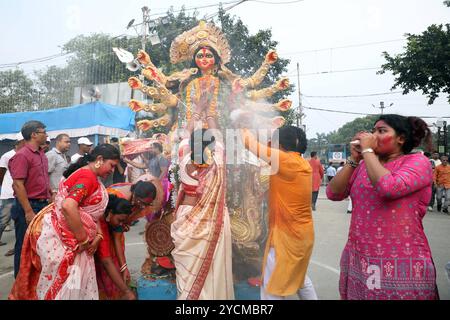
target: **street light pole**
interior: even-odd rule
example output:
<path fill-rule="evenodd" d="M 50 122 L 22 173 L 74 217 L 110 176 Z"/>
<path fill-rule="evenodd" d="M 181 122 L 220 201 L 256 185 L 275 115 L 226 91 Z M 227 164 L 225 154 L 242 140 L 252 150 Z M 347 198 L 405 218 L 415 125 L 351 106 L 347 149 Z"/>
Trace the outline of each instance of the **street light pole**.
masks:
<path fill-rule="evenodd" d="M 444 138 L 443 140 L 444 144 L 444 154 L 447 155 L 447 121 L 444 121 Z"/>
<path fill-rule="evenodd" d="M 439 118 L 436 122 L 436 127 L 438 128 L 437 137 L 437 142 L 438 151 L 439 155 L 446 155 L 447 153 L 447 122 L 445 121 L 441 118 Z"/>
<path fill-rule="evenodd" d="M 389 106 L 385 106 L 385 105 L 384 101 L 380 101 L 380 103 L 379 101 L 380 107 L 376 107 L 376 106 L 372 104 L 372 105 L 374 108 L 378 108 L 381 109 L 381 115 L 383 115 L 383 112 L 385 108 L 390 107 L 394 104 L 392 102 Z"/>

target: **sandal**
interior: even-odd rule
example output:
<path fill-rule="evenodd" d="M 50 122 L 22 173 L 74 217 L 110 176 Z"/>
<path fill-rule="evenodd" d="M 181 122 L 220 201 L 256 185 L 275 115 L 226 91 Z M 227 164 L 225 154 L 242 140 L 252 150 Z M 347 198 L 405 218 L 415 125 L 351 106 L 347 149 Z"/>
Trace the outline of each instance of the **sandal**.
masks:
<path fill-rule="evenodd" d="M 15 250 L 14 249 L 10 249 L 9 251 L 5 253 L 5 256 L 11 256 L 15 254 Z"/>
<path fill-rule="evenodd" d="M 7 243 L 0 241 L 0 246 L 3 246 L 7 244 Z"/>

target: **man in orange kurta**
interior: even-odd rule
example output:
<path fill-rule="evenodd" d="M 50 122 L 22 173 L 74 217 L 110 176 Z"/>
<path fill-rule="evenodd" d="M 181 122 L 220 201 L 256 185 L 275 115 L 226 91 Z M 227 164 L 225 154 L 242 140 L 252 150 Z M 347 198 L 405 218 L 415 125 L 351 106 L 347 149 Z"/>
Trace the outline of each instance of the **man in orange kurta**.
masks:
<path fill-rule="evenodd" d="M 434 172 L 434 181 L 437 187 L 437 191 L 436 195 L 437 201 L 437 209 L 440 213 L 442 206 L 442 197 L 445 196 L 445 200 L 443 210 L 444 213 L 448 213 L 448 208 L 450 201 L 449 202 L 450 194 L 450 165 L 448 165 L 448 156 L 442 156 L 441 158 L 442 164 L 437 166 Z"/>
<path fill-rule="evenodd" d="M 316 209 L 316 204 L 320 187 L 324 174 L 324 170 L 322 165 L 320 161 L 317 156 L 317 152 L 313 151 L 312 153 L 311 151 L 311 158 L 309 161 L 309 163 L 312 169 L 312 210 L 315 211 Z"/>
<path fill-rule="evenodd" d="M 300 152 L 304 152 L 306 148 L 306 137 L 303 131 L 298 128 L 289 126 L 278 129 L 280 148 L 273 148 L 275 139 L 272 139 L 272 149 L 262 144 L 246 129 L 241 130 L 244 141 L 245 147 L 260 158 L 269 163 L 272 169 L 269 188 L 269 233 L 263 263 L 263 275 L 261 291 L 261 299 L 283 299 L 290 295 L 297 294 L 304 299 L 318 299 L 310 280 L 306 275 L 314 241 L 314 232 L 311 208 L 312 170 L 307 160 L 303 159 Z M 289 143 L 285 143 L 286 137 L 294 140 Z"/>

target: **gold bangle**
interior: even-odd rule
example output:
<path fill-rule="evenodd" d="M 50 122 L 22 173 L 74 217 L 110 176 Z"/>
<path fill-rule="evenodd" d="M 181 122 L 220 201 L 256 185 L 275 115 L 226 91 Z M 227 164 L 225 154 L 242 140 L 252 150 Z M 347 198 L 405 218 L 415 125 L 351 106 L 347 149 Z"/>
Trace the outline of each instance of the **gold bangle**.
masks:
<path fill-rule="evenodd" d="M 89 236 L 87 236 L 86 240 L 81 243 L 78 243 L 82 246 L 83 246 L 89 243 Z"/>

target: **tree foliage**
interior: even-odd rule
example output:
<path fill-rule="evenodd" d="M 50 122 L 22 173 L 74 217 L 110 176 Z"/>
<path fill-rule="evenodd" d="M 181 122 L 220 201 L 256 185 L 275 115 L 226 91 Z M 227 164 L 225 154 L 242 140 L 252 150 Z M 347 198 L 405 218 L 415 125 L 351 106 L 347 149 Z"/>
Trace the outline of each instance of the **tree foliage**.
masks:
<path fill-rule="evenodd" d="M 407 34 L 407 44 L 405 52 L 392 56 L 385 52 L 383 54 L 387 62 L 383 64 L 379 74 L 383 74 L 388 70 L 392 72 L 395 77 L 395 82 L 392 90 L 400 86 L 403 90 L 403 94 L 407 94 L 410 91 L 416 91 L 420 90 L 428 96 L 428 104 L 433 104 L 435 100 L 441 92 L 446 93 L 450 103 L 450 24 L 438 25 L 433 24 L 426 29 L 421 35 Z M 450 7 L 450 1 L 445 1 L 444 4 Z"/>
<path fill-rule="evenodd" d="M 324 156 L 328 144 L 347 144 L 351 141 L 355 134 L 361 131 L 371 131 L 376 120 L 379 117 L 375 115 L 365 116 L 367 117 L 358 118 L 345 124 L 337 130 L 327 133 L 316 133 L 316 137 L 308 140 L 308 152 L 314 151 L 318 152 L 319 156 Z"/>
<path fill-rule="evenodd" d="M 340 128 L 336 131 L 329 133 L 327 136 L 329 143 L 336 144 L 347 143 L 351 141 L 355 134 L 361 131 L 371 131 L 374 125 L 374 123 L 378 116 L 371 115 L 366 117 L 358 118 L 345 124 Z"/>
<path fill-rule="evenodd" d="M 72 39 L 63 46 L 63 51 L 71 55 L 68 60 L 68 64 L 66 68 L 67 74 L 74 83 L 99 84 L 111 83 L 123 81 L 126 81 L 130 73 L 125 67 L 114 55 L 112 47 L 122 47 L 133 52 L 138 50 L 139 42 L 135 39 L 127 39 L 126 37 L 114 38 L 105 34 L 94 34 L 89 36 L 80 35 Z"/>
<path fill-rule="evenodd" d="M 22 70 L 17 69 L 0 72 L 0 112 L 3 113 L 30 110 L 36 105 L 36 90 L 34 87 L 33 82 Z"/>
<path fill-rule="evenodd" d="M 73 99 L 73 88 L 77 85 L 73 78 L 67 76 L 66 69 L 55 66 L 51 66 L 46 69 L 41 71 L 35 71 L 36 80 L 34 82 L 34 86 L 36 90 L 37 98 L 37 103 L 40 109 L 48 109 L 71 105 Z"/>

